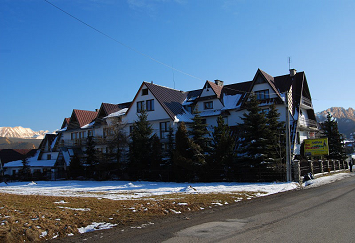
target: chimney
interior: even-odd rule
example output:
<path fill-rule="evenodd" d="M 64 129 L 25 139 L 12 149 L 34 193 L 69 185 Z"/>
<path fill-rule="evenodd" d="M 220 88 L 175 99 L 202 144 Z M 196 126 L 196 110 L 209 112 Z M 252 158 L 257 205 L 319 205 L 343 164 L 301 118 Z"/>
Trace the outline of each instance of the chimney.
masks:
<path fill-rule="evenodd" d="M 215 80 L 215 84 L 219 86 L 223 87 L 223 84 L 224 82 L 220 80 Z"/>
<path fill-rule="evenodd" d="M 289 70 L 290 72 L 290 77 L 292 77 L 296 75 L 296 71 L 298 70 L 295 69 L 291 69 Z"/>

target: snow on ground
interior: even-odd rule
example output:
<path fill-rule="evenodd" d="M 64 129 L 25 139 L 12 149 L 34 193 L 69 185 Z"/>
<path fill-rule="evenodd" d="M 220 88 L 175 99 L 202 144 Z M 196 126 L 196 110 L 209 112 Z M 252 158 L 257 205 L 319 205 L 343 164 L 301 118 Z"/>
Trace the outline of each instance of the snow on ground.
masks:
<path fill-rule="evenodd" d="M 71 181 L 37 181 L 36 183 L 30 182 L 20 182 L 0 183 L 0 192 L 23 195 L 37 195 L 54 196 L 77 197 L 97 197 L 98 199 L 105 198 L 114 200 L 135 199 L 146 197 L 169 194 L 176 193 L 186 193 L 190 194 L 199 193 L 223 193 L 247 191 L 254 192 L 262 192 L 258 196 L 264 196 L 298 188 L 300 185 L 295 182 L 261 183 L 237 183 L 233 182 L 205 183 L 185 183 L 136 181 L 135 182 L 121 181 Z M 309 182 L 303 183 L 303 186 L 309 187 L 313 187 L 332 182 L 347 177 L 355 175 L 348 173 L 337 173 L 330 176 L 325 176 L 317 178 Z"/>

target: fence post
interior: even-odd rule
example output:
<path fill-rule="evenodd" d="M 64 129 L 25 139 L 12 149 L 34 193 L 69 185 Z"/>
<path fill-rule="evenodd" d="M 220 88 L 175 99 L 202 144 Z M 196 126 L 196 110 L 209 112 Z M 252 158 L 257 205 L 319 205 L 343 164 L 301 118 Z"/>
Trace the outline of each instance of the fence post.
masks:
<path fill-rule="evenodd" d="M 313 160 L 309 160 L 310 170 L 312 171 L 309 171 L 313 174 L 314 174 L 313 165 Z"/>
<path fill-rule="evenodd" d="M 323 160 L 319 160 L 319 164 L 321 171 L 321 173 L 324 173 L 323 162 Z"/>
<path fill-rule="evenodd" d="M 333 169 L 335 172 L 336 169 L 335 164 L 335 160 L 332 160 L 333 165 Z"/>
<path fill-rule="evenodd" d="M 294 160 L 292 163 L 293 173 L 294 177 L 293 180 L 300 183 L 302 182 L 301 179 L 300 163 L 300 161 L 298 160 Z"/>

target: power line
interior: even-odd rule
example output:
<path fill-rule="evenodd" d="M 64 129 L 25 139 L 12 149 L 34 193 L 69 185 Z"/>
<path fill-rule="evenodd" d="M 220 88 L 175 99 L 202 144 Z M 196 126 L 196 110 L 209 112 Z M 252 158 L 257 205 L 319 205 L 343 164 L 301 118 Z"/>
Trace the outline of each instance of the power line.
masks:
<path fill-rule="evenodd" d="M 78 18 L 66 11 L 49 1 L 47 0 L 43 0 L 46 2 L 62 12 L 74 19 L 90 28 L 108 38 L 125 47 L 137 53 L 138 54 L 150 59 L 151 60 L 157 63 L 167 67 L 178 72 L 193 78 L 200 80 L 202 80 L 202 79 L 190 74 L 173 67 L 150 56 L 136 49 L 131 47 L 124 43 L 118 40 L 103 32 L 89 24 Z"/>

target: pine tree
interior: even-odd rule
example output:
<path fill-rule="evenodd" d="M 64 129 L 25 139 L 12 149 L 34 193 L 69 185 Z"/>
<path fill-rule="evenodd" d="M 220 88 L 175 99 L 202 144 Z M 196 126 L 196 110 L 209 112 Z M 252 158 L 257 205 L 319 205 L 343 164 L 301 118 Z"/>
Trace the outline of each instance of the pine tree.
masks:
<path fill-rule="evenodd" d="M 241 164 L 249 166 L 255 170 L 261 167 L 264 163 L 267 156 L 267 152 L 270 148 L 267 139 L 270 133 L 267 124 L 267 119 L 265 115 L 260 109 L 258 100 L 257 100 L 255 95 L 251 94 L 249 99 L 246 103 L 246 113 L 244 113 L 242 119 L 244 123 L 240 124 L 242 140 L 240 146 L 241 160 Z"/>
<path fill-rule="evenodd" d="M 194 116 L 193 121 L 189 126 L 191 130 L 188 134 L 192 137 L 193 142 L 198 145 L 199 145 L 202 150 L 201 152 L 204 154 L 209 153 L 211 148 L 210 143 L 211 143 L 211 139 L 209 131 L 207 129 L 207 125 L 205 121 L 200 115 L 200 114 L 196 109 L 194 112 Z"/>
<path fill-rule="evenodd" d="M 22 180 L 26 181 L 31 179 L 31 170 L 29 166 L 28 158 L 25 156 L 23 156 L 22 163 L 22 167 L 20 171 L 20 175 Z"/>
<path fill-rule="evenodd" d="M 114 118 L 116 119 L 111 119 L 111 123 L 110 127 L 111 133 L 108 137 L 109 142 L 108 144 L 109 148 L 109 152 L 108 159 L 109 160 L 111 165 L 110 168 L 111 172 L 117 175 L 121 175 L 124 168 L 125 152 L 125 148 L 127 147 L 128 143 L 128 138 L 125 132 L 125 130 L 126 124 L 123 123 L 121 118 L 119 117 Z"/>
<path fill-rule="evenodd" d="M 97 164 L 97 156 L 95 148 L 96 143 L 95 142 L 92 135 L 89 135 L 87 138 L 86 149 L 84 153 L 85 153 L 86 157 L 86 175 L 84 175 L 88 178 L 92 178 L 94 176 L 95 172 L 95 167 Z"/>
<path fill-rule="evenodd" d="M 160 180 L 161 178 L 160 174 L 161 172 L 162 156 L 163 158 L 162 144 L 157 134 L 155 134 L 151 137 L 151 141 L 150 160 L 150 179 L 155 180 Z"/>
<path fill-rule="evenodd" d="M 284 162 L 285 154 L 286 150 L 285 149 L 286 144 L 285 129 L 285 122 L 279 121 L 280 115 L 277 110 L 275 105 L 273 103 L 269 108 L 269 110 L 266 116 L 267 118 L 267 123 L 269 134 L 267 140 L 268 145 L 267 158 L 273 170 L 280 172 L 282 172 L 284 168 L 285 160 Z"/>
<path fill-rule="evenodd" d="M 323 132 L 324 136 L 328 137 L 329 153 L 328 159 L 335 159 L 342 160 L 346 158 L 344 145 L 343 140 L 343 136 L 339 133 L 337 121 L 334 119 L 330 113 L 328 113 L 327 118 L 327 120 L 320 124 L 322 132 Z"/>
<path fill-rule="evenodd" d="M 179 181 L 188 181 L 193 180 L 202 167 L 205 161 L 204 157 L 201 153 L 201 149 L 199 145 L 194 143 L 188 136 L 187 130 L 184 121 L 179 126 L 177 131 L 175 135 L 175 149 L 173 159 L 175 179 Z"/>
<path fill-rule="evenodd" d="M 211 154 L 208 160 L 208 164 L 207 169 L 211 177 L 216 178 L 223 173 L 226 174 L 226 170 L 230 170 L 234 159 L 235 139 L 228 125 L 224 123 L 224 120 L 222 116 L 217 117 L 217 126 L 215 126 L 212 133 Z M 227 176 L 225 174 L 224 178 Z"/>
<path fill-rule="evenodd" d="M 129 156 L 128 171 L 132 179 L 143 179 L 145 173 L 150 166 L 151 136 L 153 130 L 147 119 L 148 117 L 146 110 L 142 110 L 138 117 L 138 121 L 134 122 L 130 136 L 131 140 L 129 144 Z"/>
<path fill-rule="evenodd" d="M 69 173 L 70 177 L 74 179 L 80 176 L 83 176 L 83 166 L 80 160 L 77 155 L 74 155 L 71 159 L 69 165 Z"/>

